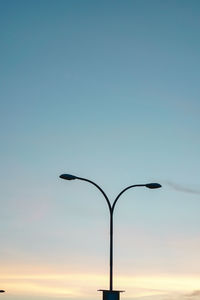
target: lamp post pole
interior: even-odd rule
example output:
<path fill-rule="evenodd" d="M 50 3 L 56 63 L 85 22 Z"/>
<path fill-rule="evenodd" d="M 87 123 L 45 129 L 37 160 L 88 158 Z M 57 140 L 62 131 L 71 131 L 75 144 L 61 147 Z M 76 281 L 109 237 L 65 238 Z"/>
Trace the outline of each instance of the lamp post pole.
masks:
<path fill-rule="evenodd" d="M 106 194 L 99 185 L 98 185 L 94 182 L 88 179 L 83 178 L 68 174 L 64 174 L 60 175 L 60 178 L 67 180 L 74 180 L 76 179 L 88 182 L 95 186 L 103 195 L 108 205 L 110 216 L 110 269 L 109 286 L 109 290 L 101 290 L 99 291 L 103 291 L 103 300 L 119 300 L 119 293 L 123 291 L 119 291 L 113 290 L 113 219 L 114 209 L 117 202 L 121 195 L 126 191 L 131 188 L 138 187 L 146 187 L 150 189 L 156 189 L 161 187 L 161 185 L 157 183 L 139 184 L 129 186 L 122 190 L 115 199 L 112 205 L 109 199 Z"/>

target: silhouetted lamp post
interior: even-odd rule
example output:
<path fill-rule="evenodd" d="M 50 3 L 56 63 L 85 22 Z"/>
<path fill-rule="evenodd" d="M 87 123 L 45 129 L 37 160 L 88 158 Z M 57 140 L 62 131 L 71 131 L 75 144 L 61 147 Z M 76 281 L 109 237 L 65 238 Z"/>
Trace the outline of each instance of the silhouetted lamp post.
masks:
<path fill-rule="evenodd" d="M 103 291 L 103 300 L 119 300 L 119 293 L 124 291 L 119 291 L 113 290 L 113 215 L 115 206 L 118 200 L 122 194 L 126 191 L 131 188 L 138 187 L 145 187 L 151 189 L 156 189 L 161 187 L 162 186 L 158 183 L 138 184 L 137 184 L 129 186 L 122 190 L 118 195 L 114 201 L 112 205 L 111 204 L 107 196 L 103 190 L 94 182 L 90 180 L 76 176 L 69 174 L 64 174 L 60 175 L 60 178 L 67 180 L 74 180 L 76 179 L 88 182 L 90 183 L 100 190 L 100 191 L 103 195 L 108 205 L 109 210 L 110 214 L 110 273 L 109 290 L 101 290 L 99 291 Z"/>
<path fill-rule="evenodd" d="M 0 290 L 0 293 L 4 293 L 6 291 L 4 290 Z"/>

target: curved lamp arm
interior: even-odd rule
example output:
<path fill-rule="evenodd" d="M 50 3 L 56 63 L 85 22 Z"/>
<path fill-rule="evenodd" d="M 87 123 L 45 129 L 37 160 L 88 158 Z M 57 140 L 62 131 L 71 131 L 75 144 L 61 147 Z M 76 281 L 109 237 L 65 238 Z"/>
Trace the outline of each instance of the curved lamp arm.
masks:
<path fill-rule="evenodd" d="M 113 203 L 112 208 L 111 206 L 112 213 L 113 213 L 115 205 L 116 205 L 116 203 L 121 195 L 127 190 L 134 187 L 139 187 L 144 186 L 150 189 L 155 189 L 163 187 L 158 183 L 148 183 L 146 184 L 138 184 L 129 186 L 122 190 L 118 195 Z"/>
<path fill-rule="evenodd" d="M 59 176 L 61 177 L 60 178 L 68 180 L 74 180 L 76 179 L 88 182 L 95 186 L 103 195 L 108 205 L 110 213 L 112 212 L 112 208 L 109 200 L 106 194 L 99 185 L 98 185 L 94 182 L 90 180 L 85 178 L 79 177 L 73 175 L 67 174 L 63 174 Z"/>
<path fill-rule="evenodd" d="M 135 184 L 137 185 L 132 185 L 127 187 L 120 192 L 113 203 L 112 207 L 111 210 L 112 208 L 112 213 L 113 213 L 116 203 L 122 194 L 129 189 L 134 187 L 147 186 L 144 184 Z"/>

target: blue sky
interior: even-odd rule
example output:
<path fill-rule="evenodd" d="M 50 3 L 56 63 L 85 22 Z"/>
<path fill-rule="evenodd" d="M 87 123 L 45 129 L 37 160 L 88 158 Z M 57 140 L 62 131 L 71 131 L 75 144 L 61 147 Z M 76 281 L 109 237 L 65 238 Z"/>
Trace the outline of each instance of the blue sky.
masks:
<path fill-rule="evenodd" d="M 2 288 L 8 290 L 7 294 L 1 295 L 9 300 L 31 298 L 44 300 L 63 297 L 67 299 L 100 299 L 96 289 L 108 287 L 108 213 L 104 198 L 91 186 L 82 182 L 64 182 L 58 178 L 61 173 L 70 173 L 93 180 L 101 186 L 112 200 L 123 188 L 131 184 L 157 181 L 163 185 L 162 190 L 153 191 L 140 189 L 127 191 L 119 201 L 115 217 L 115 288 L 127 289 L 122 298 L 149 299 L 156 296 L 158 300 L 188 297 L 196 299 L 200 274 L 199 254 L 200 240 L 199 197 L 200 143 L 199 136 L 200 88 L 199 84 L 200 62 L 200 2 L 195 0 L 141 1 L 44 1 L 11 1 L 0 1 L 1 55 L 0 88 L 1 110 L 0 124 L 1 128 L 1 209 L 0 213 L 1 225 L 0 273 Z M 52 279 L 55 285 L 52 289 Z"/>

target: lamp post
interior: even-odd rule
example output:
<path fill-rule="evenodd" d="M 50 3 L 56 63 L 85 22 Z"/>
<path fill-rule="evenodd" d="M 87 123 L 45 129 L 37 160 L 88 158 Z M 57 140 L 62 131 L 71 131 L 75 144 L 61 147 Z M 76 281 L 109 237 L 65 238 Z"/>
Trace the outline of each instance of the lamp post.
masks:
<path fill-rule="evenodd" d="M 4 290 L 0 290 L 0 293 L 4 293 L 6 291 Z"/>
<path fill-rule="evenodd" d="M 74 180 L 76 179 L 88 182 L 95 186 L 103 195 L 108 205 L 109 210 L 110 214 L 110 269 L 109 286 L 109 290 L 101 290 L 99 291 L 103 291 L 103 300 L 119 300 L 119 293 L 124 291 L 119 291 L 113 290 L 113 215 L 115 206 L 118 200 L 122 194 L 126 191 L 131 188 L 138 187 L 145 187 L 151 189 L 156 189 L 161 187 L 162 186 L 158 183 L 139 184 L 131 185 L 122 190 L 115 199 L 112 205 L 111 204 L 106 194 L 101 188 L 101 187 L 94 182 L 88 179 L 84 178 L 83 178 L 69 174 L 63 174 L 59 176 L 61 177 L 60 178 L 67 180 Z"/>

